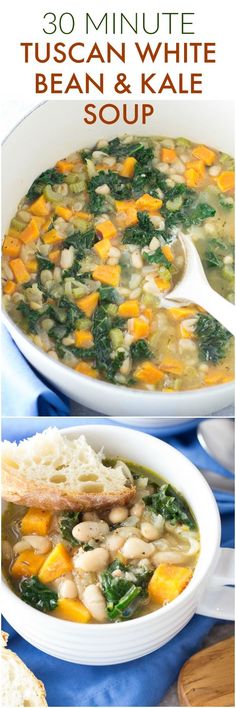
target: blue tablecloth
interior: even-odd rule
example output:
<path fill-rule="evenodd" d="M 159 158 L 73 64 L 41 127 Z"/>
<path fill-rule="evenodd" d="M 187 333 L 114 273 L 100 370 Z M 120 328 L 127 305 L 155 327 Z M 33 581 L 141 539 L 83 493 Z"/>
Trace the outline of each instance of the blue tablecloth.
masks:
<path fill-rule="evenodd" d="M 37 650 L 25 641 L 4 621 L 4 630 L 10 633 L 9 647 L 21 657 L 29 667 L 46 685 L 48 706 L 157 706 L 167 690 L 177 677 L 181 667 L 188 657 L 200 648 L 203 639 L 213 625 L 215 620 L 196 615 L 190 622 L 173 640 L 157 651 L 141 659 L 121 665 L 108 667 L 90 667 L 71 664 L 51 657 Z M 83 423 L 84 419 L 51 419 L 17 421 L 8 419 L 3 421 L 3 436 L 7 439 L 19 439 L 50 425 L 56 424 L 60 427 Z M 168 441 L 180 450 L 195 463 L 227 475 L 225 470 L 212 460 L 201 448 L 196 438 L 195 431 L 191 430 L 178 436 L 171 436 Z M 232 495 L 217 492 L 216 497 L 220 509 L 222 524 L 222 545 L 233 546 L 234 533 L 233 529 L 234 499 Z M 95 423 L 94 419 L 86 419 L 86 423 Z M 102 424 L 102 419 L 95 422 Z"/>
<path fill-rule="evenodd" d="M 69 401 L 66 396 L 59 392 L 45 381 L 30 365 L 21 353 L 5 327 L 2 327 L 2 370 L 3 374 L 2 379 L 2 416 L 26 416 L 69 415 Z"/>

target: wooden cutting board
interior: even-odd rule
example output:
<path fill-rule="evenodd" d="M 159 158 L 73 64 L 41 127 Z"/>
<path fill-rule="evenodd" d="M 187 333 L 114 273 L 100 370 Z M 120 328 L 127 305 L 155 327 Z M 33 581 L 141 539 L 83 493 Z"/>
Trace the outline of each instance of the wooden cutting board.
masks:
<path fill-rule="evenodd" d="M 183 666 L 180 672 L 178 680 L 178 693 L 179 701 L 181 706 L 221 706 L 223 707 L 235 705 L 234 696 L 234 639 L 233 637 L 211 646 L 193 655 Z"/>

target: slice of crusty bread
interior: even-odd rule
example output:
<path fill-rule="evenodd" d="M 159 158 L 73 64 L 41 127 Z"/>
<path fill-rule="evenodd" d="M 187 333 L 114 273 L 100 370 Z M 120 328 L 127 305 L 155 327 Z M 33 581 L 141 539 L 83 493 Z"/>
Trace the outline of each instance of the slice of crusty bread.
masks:
<path fill-rule="evenodd" d="M 1 667 L 2 671 L 1 690 L 1 702 L 2 708 L 12 708 L 28 706 L 47 706 L 45 689 L 43 683 L 37 679 L 16 654 L 10 650 L 5 648 L 8 637 L 7 633 L 2 632 L 2 644 L 3 642 Z"/>
<path fill-rule="evenodd" d="M 135 488 L 132 476 L 127 466 L 121 461 L 117 462 L 114 468 L 105 466 L 102 461 L 103 452 L 96 453 L 87 442 L 85 436 L 81 435 L 74 439 L 65 436 L 56 428 L 50 428 L 18 444 L 5 441 L 2 445 L 2 497 L 7 501 L 19 504 L 57 511 L 64 510 L 85 510 L 109 507 L 115 504 L 126 504 L 135 496 Z"/>

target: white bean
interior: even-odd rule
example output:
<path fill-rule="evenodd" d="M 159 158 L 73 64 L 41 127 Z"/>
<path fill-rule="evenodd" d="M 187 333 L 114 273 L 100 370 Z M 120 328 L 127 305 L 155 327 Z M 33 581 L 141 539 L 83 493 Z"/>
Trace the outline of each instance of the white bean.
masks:
<path fill-rule="evenodd" d="M 125 376 L 129 374 L 131 370 L 132 366 L 132 365 L 130 357 L 126 357 L 123 362 L 119 370 L 121 374 Z"/>
<path fill-rule="evenodd" d="M 119 523 L 124 521 L 128 516 L 128 510 L 126 507 L 122 506 L 114 506 L 109 514 L 109 519 L 113 525 L 114 524 Z"/>
<path fill-rule="evenodd" d="M 219 165 L 214 165 L 209 168 L 209 175 L 215 177 L 219 175 L 221 171 L 221 165 L 217 164 Z"/>
<path fill-rule="evenodd" d="M 142 515 L 144 508 L 144 502 L 140 501 L 138 503 L 137 501 L 133 507 L 131 507 L 130 511 L 131 515 L 134 515 L 140 518 Z"/>
<path fill-rule="evenodd" d="M 12 557 L 12 551 L 11 544 L 6 540 L 5 539 L 2 543 L 2 550 L 3 558 L 8 561 L 10 561 Z"/>
<path fill-rule="evenodd" d="M 107 260 L 107 264 L 110 265 L 117 265 L 119 261 L 120 260 L 116 257 L 109 257 Z"/>
<path fill-rule="evenodd" d="M 143 537 L 148 541 L 152 541 L 157 539 L 159 535 L 158 530 L 155 526 L 148 522 L 146 522 L 144 521 L 141 525 L 141 532 Z"/>
<path fill-rule="evenodd" d="M 100 622 L 104 622 L 107 618 L 106 609 L 106 604 L 105 599 L 98 585 L 92 584 L 86 587 L 83 596 L 83 600 L 84 604 L 87 608 L 95 620 Z"/>
<path fill-rule="evenodd" d="M 125 543 L 122 549 L 122 553 L 126 559 L 140 559 L 144 557 L 148 557 L 151 556 L 155 549 L 155 547 L 152 543 L 148 543 L 136 537 L 130 536 Z"/>
<path fill-rule="evenodd" d="M 124 538 L 123 538 L 120 536 L 115 534 L 111 534 L 106 537 L 106 546 L 111 553 L 115 553 L 123 546 L 124 542 Z"/>
<path fill-rule="evenodd" d="M 102 195 L 106 195 L 110 193 L 110 188 L 107 184 L 103 184 L 103 185 L 98 186 L 95 190 L 96 193 Z"/>
<path fill-rule="evenodd" d="M 14 554 L 16 554 L 17 555 L 26 550 L 29 550 L 31 546 L 30 545 L 27 541 L 22 539 L 23 540 L 18 541 L 13 547 Z"/>
<path fill-rule="evenodd" d="M 64 269 L 70 268 L 73 264 L 74 256 L 74 247 L 72 246 L 70 246 L 70 248 L 62 250 L 60 262 L 61 267 Z"/>
<path fill-rule="evenodd" d="M 133 267 L 137 269 L 141 269 L 143 265 L 143 261 L 140 253 L 138 252 L 140 251 L 134 251 L 132 254 L 131 258 Z"/>
<path fill-rule="evenodd" d="M 72 534 L 75 539 L 81 542 L 87 542 L 93 539 L 99 539 L 106 535 L 109 531 L 109 527 L 107 523 L 101 520 L 102 521 L 85 521 L 81 522 L 73 527 Z"/>
<path fill-rule="evenodd" d="M 150 245 L 149 243 L 149 247 L 150 251 L 155 251 L 160 245 L 160 243 L 158 239 L 154 236 L 151 240 Z"/>
<path fill-rule="evenodd" d="M 120 257 L 120 250 L 117 248 L 113 246 L 110 249 L 109 253 L 109 257 L 113 257 L 118 258 Z"/>
<path fill-rule="evenodd" d="M 62 583 L 59 588 L 59 595 L 61 598 L 70 599 L 74 599 L 78 596 L 77 587 L 74 581 L 70 579 L 65 579 Z"/>
<path fill-rule="evenodd" d="M 105 569 L 108 564 L 109 560 L 109 552 L 105 548 L 99 547 L 93 550 L 85 552 L 74 557 L 74 561 L 75 567 L 82 570 L 86 572 L 99 572 Z"/>
<path fill-rule="evenodd" d="M 50 540 L 47 536 L 32 535 L 28 535 L 23 537 L 23 541 L 24 540 L 33 548 L 39 553 L 46 553 L 51 550 L 52 544 Z"/>
<path fill-rule="evenodd" d="M 129 299 L 134 299 L 139 298 L 139 297 L 141 293 L 141 289 L 142 288 L 138 287 L 133 290 L 132 291 L 129 297 Z"/>

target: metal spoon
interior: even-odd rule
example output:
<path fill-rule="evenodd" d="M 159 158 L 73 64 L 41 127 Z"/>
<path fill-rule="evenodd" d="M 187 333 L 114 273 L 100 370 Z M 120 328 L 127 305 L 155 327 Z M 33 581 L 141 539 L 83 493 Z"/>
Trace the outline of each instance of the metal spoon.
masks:
<path fill-rule="evenodd" d="M 182 245 L 185 257 L 185 265 L 182 278 L 170 292 L 164 298 L 170 302 L 176 304 L 176 301 L 189 301 L 201 306 L 221 323 L 231 334 L 235 335 L 236 331 L 235 322 L 236 322 L 235 313 L 235 306 L 220 295 L 210 286 L 205 274 L 200 257 L 195 246 L 190 238 L 184 234 L 179 233 L 178 237 Z"/>
<path fill-rule="evenodd" d="M 229 471 L 234 474 L 235 467 L 234 464 L 235 455 L 234 444 L 234 424 L 233 419 L 227 418 L 212 418 L 201 422 L 197 428 L 197 437 L 200 444 L 207 453 Z"/>
<path fill-rule="evenodd" d="M 198 468 L 208 483 L 212 490 L 216 490 L 234 494 L 235 485 L 234 484 L 234 479 L 227 478 L 222 475 L 215 473 L 210 470 L 203 468 L 198 467 Z"/>

